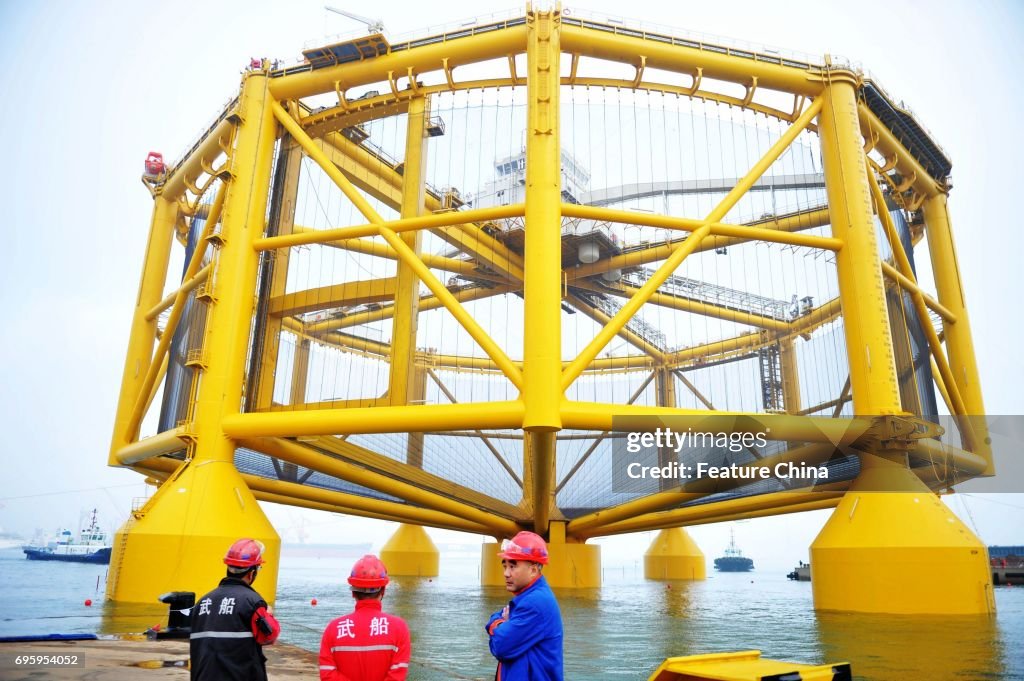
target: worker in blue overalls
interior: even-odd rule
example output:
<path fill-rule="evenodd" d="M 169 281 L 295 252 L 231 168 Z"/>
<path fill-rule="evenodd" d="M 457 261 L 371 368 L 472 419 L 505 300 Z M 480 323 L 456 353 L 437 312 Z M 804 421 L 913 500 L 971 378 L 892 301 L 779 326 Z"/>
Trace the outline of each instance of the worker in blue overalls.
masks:
<path fill-rule="evenodd" d="M 491 616 L 485 628 L 490 638 L 490 652 L 498 660 L 495 681 L 563 681 L 563 630 L 559 607 L 551 590 L 542 574 L 543 567 L 548 561 L 547 547 L 543 539 L 533 532 L 522 531 L 511 540 L 504 541 L 500 553 L 506 588 L 514 596 L 505 607 Z"/>

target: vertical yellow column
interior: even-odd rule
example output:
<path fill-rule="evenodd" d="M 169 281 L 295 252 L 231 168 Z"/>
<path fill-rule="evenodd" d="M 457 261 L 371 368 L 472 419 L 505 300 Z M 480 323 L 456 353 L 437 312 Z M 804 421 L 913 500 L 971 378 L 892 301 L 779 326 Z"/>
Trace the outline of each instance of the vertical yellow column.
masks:
<path fill-rule="evenodd" d="M 425 395 L 425 369 L 414 365 L 418 322 L 419 280 L 412 268 L 405 261 L 399 260 L 396 277 L 395 310 L 393 322 L 388 395 L 392 406 L 406 405 L 413 401 L 422 402 Z M 426 120 L 430 112 L 426 97 L 413 97 L 409 104 L 402 188 L 401 218 L 417 217 L 424 212 L 425 198 Z M 439 574 L 439 552 L 422 527 L 402 523 L 382 549 L 381 556 L 392 575 L 431 577 Z M 407 436 L 407 464 L 422 468 L 424 434 L 409 432 Z M 400 233 L 401 240 L 418 256 L 421 249 L 422 231 Z"/>
<path fill-rule="evenodd" d="M 561 164 L 559 126 L 560 48 L 559 36 L 560 10 L 540 11 L 530 7 L 527 14 L 528 39 L 527 54 L 527 117 L 524 276 L 524 382 L 523 397 L 525 404 L 524 428 L 529 431 L 546 432 L 560 429 L 561 375 Z"/>
<path fill-rule="evenodd" d="M 664 367 L 655 368 L 655 394 L 657 406 L 662 407 L 675 408 L 677 405 L 675 385 L 675 376 L 671 369 Z M 672 447 L 660 447 L 658 454 L 658 466 L 663 467 L 668 465 L 677 458 Z M 664 490 L 673 487 L 676 483 L 670 479 L 664 478 L 659 480 L 659 489 Z"/>
<path fill-rule="evenodd" d="M 995 473 L 985 420 L 985 412 L 970 325 L 949 217 L 946 195 L 941 194 L 925 200 L 923 207 L 928 243 L 934 278 L 939 301 L 957 317 L 954 323 L 943 322 L 943 329 L 949 365 L 972 424 L 975 436 L 974 452 L 986 458 L 989 463 L 983 475 L 991 475 Z"/>
<path fill-rule="evenodd" d="M 799 375 L 793 338 L 780 339 L 779 347 L 780 351 L 780 362 L 782 377 L 783 401 L 784 407 L 787 413 L 793 414 L 801 411 L 801 395 L 799 381 Z"/>
<path fill-rule="evenodd" d="M 301 148 L 289 135 L 281 140 L 278 165 L 279 173 L 283 174 L 280 180 L 276 200 L 276 215 L 272 213 L 271 220 L 277 222 L 276 235 L 290 235 L 294 229 L 294 218 L 302 155 Z M 269 316 L 264 323 L 264 336 L 261 341 L 258 378 L 255 384 L 255 398 L 253 403 L 256 409 L 264 409 L 272 406 L 281 335 L 281 317 Z M 285 295 L 290 254 L 289 248 L 264 253 L 272 268 L 271 280 L 267 295 L 271 299 Z M 305 343 L 308 352 L 309 340 L 297 339 L 296 344 Z"/>
<path fill-rule="evenodd" d="M 534 480 L 536 475 L 535 452 L 537 439 L 529 437 L 529 433 L 525 433 L 522 444 L 523 448 L 523 496 L 519 505 L 525 515 L 533 515 L 535 500 L 535 484 Z M 539 535 L 542 533 L 535 528 Z"/>
<path fill-rule="evenodd" d="M 527 12 L 527 116 L 524 275 L 524 363 L 522 398 L 525 404 L 524 428 L 526 432 L 524 444 L 531 452 L 532 484 L 524 484 L 524 493 L 531 495 L 535 531 L 545 536 L 550 515 L 555 451 L 554 432 L 560 429 L 561 377 L 561 162 L 559 128 L 559 105 L 560 9 L 541 11 L 529 6 Z"/>
<path fill-rule="evenodd" d="M 656 369 L 655 381 L 656 389 L 656 397 L 658 406 L 673 408 L 677 406 L 676 394 L 675 377 L 671 369 L 664 367 Z"/>
<path fill-rule="evenodd" d="M 414 404 L 424 404 L 426 397 L 426 368 L 413 363 L 407 388 L 407 402 Z M 423 468 L 423 449 L 426 435 L 422 432 L 409 432 L 407 442 L 407 463 L 418 468 Z"/>
<path fill-rule="evenodd" d="M 309 361 L 311 342 L 310 338 L 297 338 L 293 356 L 293 362 L 290 391 L 290 405 L 300 405 L 306 403 L 306 397 L 309 367 Z"/>
<path fill-rule="evenodd" d="M 413 360 L 416 346 L 419 294 L 419 280 L 412 268 L 405 261 L 399 260 L 397 265 L 395 303 L 390 360 L 389 397 L 392 406 L 408 405 L 410 384 L 413 379 Z M 425 163 L 426 143 L 425 128 L 427 109 L 425 96 L 410 99 L 408 117 L 402 191 L 401 218 L 408 218 L 420 216 L 424 210 L 425 190 Z M 422 234 L 419 230 L 400 234 L 400 238 L 418 256 L 420 252 Z"/>
<path fill-rule="evenodd" d="M 596 588 L 601 586 L 601 546 L 594 544 L 587 544 L 566 535 L 566 522 L 553 520 L 550 524 L 547 545 L 550 561 L 543 571 L 548 584 L 555 588 Z"/>
<path fill-rule="evenodd" d="M 129 442 L 126 436 L 129 420 L 138 394 L 151 363 L 157 331 L 157 319 L 147 320 L 146 313 L 162 300 L 175 224 L 178 216 L 177 204 L 156 196 L 154 205 L 142 274 L 137 295 L 126 356 L 108 463 L 110 465 L 118 465 L 113 455 Z"/>
<path fill-rule="evenodd" d="M 554 501 L 553 485 L 557 447 L 556 433 L 548 431 L 527 431 L 524 436 L 524 495 L 529 495 L 524 505 L 532 509 L 534 522 L 534 531 L 542 536 L 546 535 Z"/>
<path fill-rule="evenodd" d="M 275 599 L 280 539 L 235 468 L 233 460 L 235 445 L 221 431 L 221 418 L 239 412 L 243 398 L 245 366 L 254 311 L 258 258 L 251 242 L 263 235 L 276 127 L 264 74 L 248 74 L 244 81 L 239 106 L 240 123 L 230 170 L 231 176 L 222 217 L 222 245 L 216 254 L 210 279 L 214 284 L 214 302 L 207 324 L 204 352 L 206 365 L 199 382 L 195 410 L 193 457 L 189 464 L 170 477 L 135 517 L 118 533 L 107 594 L 114 601 L 153 603 L 159 594 L 173 590 L 187 590 L 201 593 L 213 588 L 224 573 L 223 556 L 232 542 L 240 537 L 252 537 L 265 543 L 267 562 L 255 586 L 270 603 Z"/>
<path fill-rule="evenodd" d="M 818 120 L 827 195 L 833 236 L 843 241 L 843 247 L 837 254 L 837 269 L 855 413 L 859 415 L 886 415 L 902 413 L 901 406 L 869 185 L 859 126 L 856 96 L 856 75 L 845 71 L 832 71 L 824 95 L 824 104 Z"/>
<path fill-rule="evenodd" d="M 879 450 L 861 455 L 861 472 L 811 546 L 812 587 L 816 609 L 901 614 L 981 614 L 995 611 L 985 547 L 905 465 L 902 452 Z M 900 414 L 901 407 L 867 175 L 858 123 L 854 73 L 830 72 L 818 124 L 833 233 L 844 244 L 836 256 L 855 414 L 865 416 Z"/>

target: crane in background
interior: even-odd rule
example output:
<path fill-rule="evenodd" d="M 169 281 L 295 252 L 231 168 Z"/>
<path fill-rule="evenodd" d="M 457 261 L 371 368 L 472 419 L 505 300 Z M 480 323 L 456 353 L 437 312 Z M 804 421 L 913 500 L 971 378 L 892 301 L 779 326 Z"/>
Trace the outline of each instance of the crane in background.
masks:
<path fill-rule="evenodd" d="M 330 6 L 325 5 L 325 9 L 329 11 L 349 18 L 359 22 L 365 24 L 369 33 L 383 33 L 385 28 L 381 19 L 370 19 L 351 12 Z"/>

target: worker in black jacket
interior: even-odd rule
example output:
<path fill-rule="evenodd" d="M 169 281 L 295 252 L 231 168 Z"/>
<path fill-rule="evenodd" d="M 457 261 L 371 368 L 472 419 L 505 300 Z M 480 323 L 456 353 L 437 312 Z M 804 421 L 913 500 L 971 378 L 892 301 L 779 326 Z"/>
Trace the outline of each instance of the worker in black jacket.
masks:
<path fill-rule="evenodd" d="M 240 539 L 233 544 L 224 559 L 228 575 L 220 582 L 218 587 L 201 598 L 192 609 L 190 643 L 191 681 L 267 681 L 267 675 L 262 646 L 273 643 L 278 637 L 280 626 L 269 610 L 268 604 L 251 586 L 264 562 L 262 544 L 252 539 Z"/>

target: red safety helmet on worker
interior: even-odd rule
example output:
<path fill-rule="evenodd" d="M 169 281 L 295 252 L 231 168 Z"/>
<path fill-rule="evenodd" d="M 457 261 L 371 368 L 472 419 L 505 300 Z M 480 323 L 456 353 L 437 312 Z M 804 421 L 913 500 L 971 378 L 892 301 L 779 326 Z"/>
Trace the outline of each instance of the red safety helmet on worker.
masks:
<path fill-rule="evenodd" d="M 502 541 L 502 551 L 497 555 L 503 559 L 519 561 L 526 561 L 546 565 L 548 561 L 548 553 L 546 544 L 540 536 L 532 532 L 526 531 L 520 531 L 513 539 Z"/>
<path fill-rule="evenodd" d="M 373 593 L 383 588 L 389 584 L 389 579 L 386 567 L 380 559 L 370 553 L 361 558 L 355 563 L 347 580 L 353 591 L 368 593 Z"/>
<path fill-rule="evenodd" d="M 265 548 L 263 544 L 257 540 L 246 538 L 238 540 L 232 544 L 224 558 L 223 562 L 230 567 L 239 568 L 250 568 L 263 565 L 265 562 L 263 555 Z"/>

